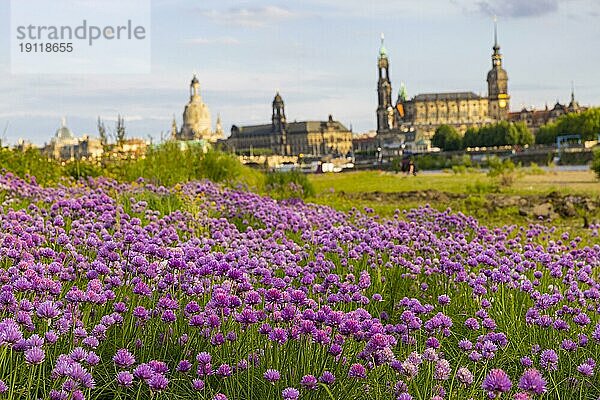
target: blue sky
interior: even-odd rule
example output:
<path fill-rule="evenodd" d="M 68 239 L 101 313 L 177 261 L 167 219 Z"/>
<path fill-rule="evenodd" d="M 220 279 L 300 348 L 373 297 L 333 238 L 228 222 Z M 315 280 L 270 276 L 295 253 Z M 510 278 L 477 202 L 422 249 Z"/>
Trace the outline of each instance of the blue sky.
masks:
<path fill-rule="evenodd" d="M 597 48 L 600 41 L 600 0 L 369 0 L 234 1 L 152 0 L 152 73 L 121 75 L 11 75 L 9 59 L 9 2 L 0 0 L 0 136 L 12 144 L 22 137 L 39 144 L 48 141 L 60 124 L 60 116 L 66 116 L 68 125 L 77 135 L 96 134 L 96 119 L 100 114 L 111 128 L 118 113 L 125 116 L 128 136 L 160 138 L 161 132 L 168 132 L 173 114 L 180 124 L 192 73 L 197 73 L 201 83 L 201 92 L 215 119 L 220 113 L 227 135 L 231 125 L 263 123 L 270 119 L 270 104 L 277 89 L 285 100 L 288 120 L 326 119 L 329 113 L 358 133 L 375 128 L 376 66 L 380 33 L 384 31 L 391 64 L 391 78 L 395 93 L 404 81 L 410 96 L 426 92 L 468 90 L 485 95 L 493 35 L 492 15 L 498 15 L 499 40 L 509 78 L 512 109 L 569 101 L 571 80 L 581 104 L 600 105 L 600 53 Z"/>

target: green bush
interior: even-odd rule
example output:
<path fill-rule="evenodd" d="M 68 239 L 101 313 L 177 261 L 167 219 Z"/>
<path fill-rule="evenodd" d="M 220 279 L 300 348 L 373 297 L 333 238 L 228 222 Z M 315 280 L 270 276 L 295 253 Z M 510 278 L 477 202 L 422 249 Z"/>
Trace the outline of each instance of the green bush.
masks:
<path fill-rule="evenodd" d="M 76 180 L 82 178 L 93 177 L 97 177 L 105 175 L 104 171 L 101 166 L 95 163 L 88 161 L 76 160 L 65 164 L 63 171 L 65 176 L 71 177 Z"/>
<path fill-rule="evenodd" d="M 314 196 L 315 192 L 314 188 L 312 184 L 304 173 L 297 171 L 292 171 L 288 172 L 273 172 L 267 174 L 265 182 L 265 188 L 268 194 L 272 197 L 280 199 L 293 198 L 304 198 Z"/>
<path fill-rule="evenodd" d="M 494 180 L 501 187 L 509 187 L 513 184 L 517 177 L 517 166 L 509 159 L 500 160 L 498 157 L 492 157 L 488 159 L 488 163 L 489 169 L 488 176 Z"/>
<path fill-rule="evenodd" d="M 52 185 L 59 182 L 64 173 L 63 167 L 59 162 L 50 159 L 41 153 L 40 149 L 28 149 L 24 151 L 0 148 L 0 165 L 1 169 L 12 173 L 22 178 L 29 176 L 35 176 L 38 183 L 42 185 Z"/>
<path fill-rule="evenodd" d="M 540 167 L 539 166 L 537 163 L 532 162 L 529 166 L 526 171 L 527 174 L 534 175 L 543 175 L 547 172 L 545 170 Z"/>
<path fill-rule="evenodd" d="M 156 184 L 170 186 L 183 182 L 200 179 L 206 179 L 231 186 L 239 184 L 251 188 L 261 190 L 263 182 L 262 174 L 243 165 L 235 155 L 224 153 L 218 150 L 210 150 L 205 153 L 202 146 L 194 144 L 186 144 L 184 149 L 179 142 L 167 142 L 161 145 L 148 150 L 145 157 L 133 160 L 125 160 L 108 163 L 106 168 L 109 174 L 122 181 L 133 181 L 140 177 L 144 178 Z"/>

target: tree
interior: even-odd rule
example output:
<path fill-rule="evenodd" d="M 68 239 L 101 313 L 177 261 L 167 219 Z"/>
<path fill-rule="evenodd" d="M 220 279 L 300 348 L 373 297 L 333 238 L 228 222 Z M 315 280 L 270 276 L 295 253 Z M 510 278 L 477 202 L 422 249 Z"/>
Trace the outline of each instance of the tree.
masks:
<path fill-rule="evenodd" d="M 104 122 L 101 119 L 99 115 L 98 118 L 97 124 L 99 137 L 103 148 L 108 144 L 108 139 Z"/>
<path fill-rule="evenodd" d="M 446 138 L 448 132 L 451 128 L 447 125 L 441 125 L 441 126 L 437 128 L 432 139 L 432 145 L 439 148 L 443 149 L 445 144 Z"/>
<path fill-rule="evenodd" d="M 458 131 L 453 127 L 446 125 L 442 125 L 437 128 L 432 140 L 433 145 L 442 149 L 445 151 L 454 151 L 462 149 L 462 139 Z"/>
<path fill-rule="evenodd" d="M 534 143 L 534 139 L 531 133 L 524 122 L 519 122 L 515 123 L 511 123 L 508 128 L 507 143 L 511 145 L 530 145 Z"/>
<path fill-rule="evenodd" d="M 124 118 L 119 115 L 118 114 L 118 118 L 116 126 L 116 137 L 117 143 L 118 145 L 122 145 L 125 140 L 126 134 L 124 122 Z"/>
<path fill-rule="evenodd" d="M 558 128 L 556 123 L 549 123 L 540 127 L 535 137 L 535 144 L 552 144 L 556 143 L 556 139 L 558 135 Z"/>
<path fill-rule="evenodd" d="M 592 108 L 580 113 L 573 113 L 562 115 L 556 121 L 544 125 L 539 129 L 534 142 L 541 144 L 554 144 L 558 135 L 575 134 L 581 135 L 581 140 L 595 140 L 600 132 L 600 108 Z"/>
<path fill-rule="evenodd" d="M 479 131 L 475 128 L 468 128 L 465 133 L 462 140 L 463 148 L 474 147 L 479 147 L 480 145 Z"/>

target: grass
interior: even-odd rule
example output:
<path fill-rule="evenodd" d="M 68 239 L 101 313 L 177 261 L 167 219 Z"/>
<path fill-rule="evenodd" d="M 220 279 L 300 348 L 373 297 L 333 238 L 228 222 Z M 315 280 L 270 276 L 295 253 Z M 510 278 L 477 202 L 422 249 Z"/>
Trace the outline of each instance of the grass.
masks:
<path fill-rule="evenodd" d="M 310 180 L 315 189 L 316 195 L 306 201 L 331 206 L 342 211 L 369 208 L 382 217 L 389 217 L 399 211 L 412 209 L 427 204 L 440 211 L 450 208 L 456 212 L 462 212 L 479 220 L 483 225 L 498 226 L 515 224 L 526 226 L 530 223 L 541 222 L 530 216 L 524 216 L 519 213 L 520 206 L 494 207 L 488 200 L 488 196 L 535 196 L 542 197 L 554 192 L 589 197 L 596 200 L 600 199 L 600 184 L 592 171 L 551 171 L 544 173 L 528 173 L 527 169 L 522 169 L 513 185 L 499 190 L 484 172 L 474 172 L 455 174 L 450 172 L 432 173 L 422 173 L 416 176 L 377 171 L 365 171 L 336 174 L 311 175 Z M 590 212 L 580 210 L 577 216 L 568 218 L 555 218 L 551 224 L 561 230 L 566 230 L 591 240 L 597 241 L 584 226 L 584 216 L 589 223 L 600 222 L 600 214 L 598 210 Z M 409 196 L 396 196 L 392 195 L 410 192 L 422 192 L 431 190 L 451 194 L 438 199 L 425 193 L 419 193 Z"/>
<path fill-rule="evenodd" d="M 317 194 L 330 192 L 332 188 L 336 192 L 357 193 L 378 191 L 383 192 L 402 192 L 418 190 L 435 190 L 452 193 L 465 193 L 468 185 L 478 181 L 486 183 L 489 179 L 484 172 L 475 172 L 463 174 L 454 174 L 449 172 L 433 173 L 423 173 L 413 176 L 377 171 L 361 171 L 339 174 L 331 174 L 311 175 L 310 179 L 315 188 Z M 600 196 L 600 185 L 593 171 L 551 171 L 541 175 L 522 175 L 511 188 L 504 189 L 502 193 L 524 195 L 544 195 L 554 191 L 562 193 L 578 194 L 590 196 Z"/>

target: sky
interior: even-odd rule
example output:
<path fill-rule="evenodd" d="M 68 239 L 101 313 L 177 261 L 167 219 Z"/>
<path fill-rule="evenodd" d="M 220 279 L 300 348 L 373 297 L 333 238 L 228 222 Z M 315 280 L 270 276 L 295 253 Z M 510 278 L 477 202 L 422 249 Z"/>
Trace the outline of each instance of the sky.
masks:
<path fill-rule="evenodd" d="M 96 120 L 100 115 L 112 130 L 119 113 L 124 116 L 128 136 L 156 140 L 168 135 L 173 115 L 181 125 L 183 109 L 189 98 L 189 82 L 195 72 L 200 80 L 202 97 L 211 110 L 213 125 L 219 113 L 227 136 L 232 126 L 270 122 L 272 99 L 278 89 L 284 99 L 288 120 L 326 120 L 329 114 L 358 133 L 375 129 L 377 100 L 377 60 L 381 32 L 385 33 L 385 43 L 390 61 L 390 74 L 394 94 L 405 83 L 409 97 L 427 92 L 471 91 L 486 96 L 486 75 L 491 66 L 494 14 L 498 19 L 498 36 L 508 76 L 512 110 L 569 102 L 572 80 L 577 100 L 583 105 L 600 105 L 600 51 L 600 0 L 295 0 L 279 1 L 271 0 L 221 1 L 209 0 L 151 0 L 151 72 L 136 74 L 47 74 L 35 75 L 11 74 L 9 44 L 10 6 L 8 0 L 0 0 L 0 139 L 13 145 L 20 137 L 40 145 L 50 140 L 64 115 L 69 126 L 78 137 L 84 134 L 97 135 Z"/>

